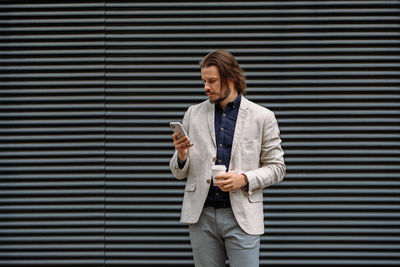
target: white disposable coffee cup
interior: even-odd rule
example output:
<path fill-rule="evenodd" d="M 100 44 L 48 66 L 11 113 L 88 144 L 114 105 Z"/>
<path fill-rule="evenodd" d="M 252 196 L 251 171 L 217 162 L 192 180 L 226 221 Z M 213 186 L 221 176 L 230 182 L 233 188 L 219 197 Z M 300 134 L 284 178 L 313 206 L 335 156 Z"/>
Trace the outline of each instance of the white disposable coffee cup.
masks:
<path fill-rule="evenodd" d="M 211 167 L 212 175 L 213 179 L 213 183 L 215 186 L 215 176 L 216 176 L 226 173 L 226 166 L 224 165 L 215 165 Z"/>

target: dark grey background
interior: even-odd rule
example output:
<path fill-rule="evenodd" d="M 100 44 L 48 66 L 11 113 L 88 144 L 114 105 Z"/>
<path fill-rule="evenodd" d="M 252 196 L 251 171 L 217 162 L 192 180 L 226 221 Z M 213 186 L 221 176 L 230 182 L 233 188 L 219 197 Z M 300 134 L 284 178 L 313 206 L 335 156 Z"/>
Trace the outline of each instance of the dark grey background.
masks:
<path fill-rule="evenodd" d="M 178 223 L 184 183 L 173 179 L 167 164 L 173 152 L 168 123 L 173 120 L 180 120 L 188 106 L 205 100 L 197 61 L 216 48 L 228 49 L 237 57 L 245 71 L 248 81 L 248 98 L 274 111 L 280 125 L 288 172 L 284 182 L 265 190 L 265 234 L 262 238 L 261 266 L 294 265 L 335 265 L 386 266 L 400 264 L 399 153 L 400 1 L 173 1 L 1 1 L 0 9 L 0 266 L 164 266 L 193 265 L 187 227 Z"/>

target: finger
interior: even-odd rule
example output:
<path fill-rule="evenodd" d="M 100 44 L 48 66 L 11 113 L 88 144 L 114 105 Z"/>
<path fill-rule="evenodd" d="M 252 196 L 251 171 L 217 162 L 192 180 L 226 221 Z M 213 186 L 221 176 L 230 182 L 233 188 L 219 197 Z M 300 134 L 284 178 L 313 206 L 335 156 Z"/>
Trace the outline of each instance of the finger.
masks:
<path fill-rule="evenodd" d="M 219 181 L 215 183 L 217 187 L 218 186 L 222 191 L 227 191 L 226 189 L 228 188 L 228 184 L 224 181 Z"/>
<path fill-rule="evenodd" d="M 225 191 L 230 191 L 234 188 L 233 184 L 228 184 L 224 186 Z"/>
<path fill-rule="evenodd" d="M 176 146 L 178 150 L 184 150 L 189 148 L 190 146 L 190 142 L 188 139 L 187 141 L 177 144 L 177 146 Z"/>
<path fill-rule="evenodd" d="M 182 144 L 177 145 L 176 147 L 178 151 L 182 151 L 186 149 L 186 146 Z"/>
<path fill-rule="evenodd" d="M 228 178 L 225 174 L 222 174 L 215 176 L 215 179 L 224 180 Z"/>
<path fill-rule="evenodd" d="M 220 187 L 222 190 L 223 185 L 221 181 L 215 180 L 214 184 L 216 185 L 214 186 Z"/>
<path fill-rule="evenodd" d="M 179 137 L 180 134 L 178 133 L 174 133 L 173 132 L 172 137 L 174 141 L 182 142 L 186 140 L 188 140 L 187 136 L 185 136 Z"/>
<path fill-rule="evenodd" d="M 224 185 L 226 186 L 222 186 L 221 189 L 222 191 L 227 192 L 231 190 L 232 188 L 232 186 L 228 185 Z"/>
<path fill-rule="evenodd" d="M 231 184 L 232 181 L 228 178 L 230 177 L 226 177 L 222 179 L 220 179 L 221 183 L 222 186 L 226 186 L 230 184 Z"/>
<path fill-rule="evenodd" d="M 190 146 L 190 140 L 188 139 L 186 140 L 184 140 L 181 144 L 181 145 L 186 147 L 189 146 Z"/>
<path fill-rule="evenodd" d="M 230 191 L 230 187 L 224 187 L 224 192 L 229 192 Z"/>
<path fill-rule="evenodd" d="M 179 139 L 175 139 L 174 141 L 174 145 L 176 146 L 184 144 L 185 142 L 189 142 L 189 140 L 187 140 L 184 138 L 185 139 L 180 138 Z"/>
<path fill-rule="evenodd" d="M 183 143 L 189 144 L 190 142 L 190 140 L 186 137 L 185 136 L 179 139 L 179 141 Z"/>
<path fill-rule="evenodd" d="M 224 188 L 226 187 L 221 186 L 219 188 L 224 192 L 228 191 Z"/>
<path fill-rule="evenodd" d="M 190 141 L 187 137 L 183 136 L 185 137 L 183 137 L 179 138 L 175 141 L 179 144 L 187 142 L 191 142 Z"/>
<path fill-rule="evenodd" d="M 173 133 L 172 136 L 173 140 L 176 141 L 180 138 L 178 138 L 179 133 Z"/>

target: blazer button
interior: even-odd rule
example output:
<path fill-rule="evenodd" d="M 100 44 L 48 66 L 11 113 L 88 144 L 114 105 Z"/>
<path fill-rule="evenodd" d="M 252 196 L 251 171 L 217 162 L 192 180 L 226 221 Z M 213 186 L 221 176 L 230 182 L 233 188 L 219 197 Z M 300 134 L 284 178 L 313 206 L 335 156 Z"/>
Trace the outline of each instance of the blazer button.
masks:
<path fill-rule="evenodd" d="M 211 179 L 207 179 L 207 180 L 208 185 L 211 181 Z"/>

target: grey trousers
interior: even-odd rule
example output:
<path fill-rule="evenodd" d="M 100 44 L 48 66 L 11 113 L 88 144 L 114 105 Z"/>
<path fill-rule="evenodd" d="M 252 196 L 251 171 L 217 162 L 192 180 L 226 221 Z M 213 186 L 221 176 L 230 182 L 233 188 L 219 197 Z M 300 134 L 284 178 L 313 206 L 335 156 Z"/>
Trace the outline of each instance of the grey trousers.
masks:
<path fill-rule="evenodd" d="M 237 223 L 235 218 L 231 209 L 217 209 L 206 207 L 203 210 L 199 220 L 196 224 L 189 225 L 190 239 L 192 247 L 194 260 L 196 267 L 220 267 L 225 266 L 225 260 L 228 259 L 229 267 L 259 267 L 260 235 L 250 235 L 244 232 Z"/>

